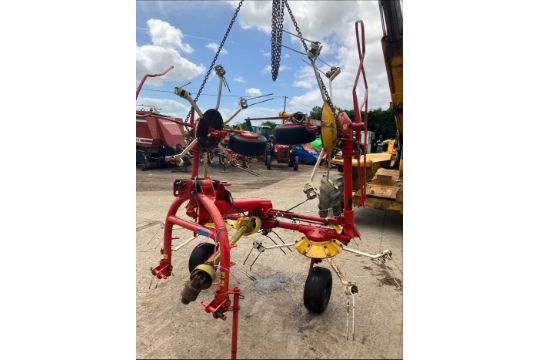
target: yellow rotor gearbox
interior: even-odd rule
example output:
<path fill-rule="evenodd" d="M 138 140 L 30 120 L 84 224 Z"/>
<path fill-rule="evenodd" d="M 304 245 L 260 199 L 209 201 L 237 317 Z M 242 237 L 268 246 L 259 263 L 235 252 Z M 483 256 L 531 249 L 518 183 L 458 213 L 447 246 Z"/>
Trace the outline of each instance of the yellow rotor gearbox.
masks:
<path fill-rule="evenodd" d="M 337 255 L 341 252 L 343 245 L 342 243 L 335 239 L 319 242 L 313 241 L 308 239 L 307 237 L 303 236 L 295 242 L 295 247 L 299 253 L 309 258 L 322 259 L 333 257 Z"/>
<path fill-rule="evenodd" d="M 322 109 L 321 120 L 322 124 L 321 129 L 321 137 L 322 145 L 324 149 L 327 154 L 331 154 L 337 143 L 337 129 L 336 118 L 327 102 L 324 102 Z"/>

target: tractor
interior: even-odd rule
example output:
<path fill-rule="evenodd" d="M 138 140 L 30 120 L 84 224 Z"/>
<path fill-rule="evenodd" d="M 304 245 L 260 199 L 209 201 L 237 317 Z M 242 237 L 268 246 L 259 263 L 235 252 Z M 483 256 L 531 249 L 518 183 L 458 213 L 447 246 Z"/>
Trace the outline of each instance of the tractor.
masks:
<path fill-rule="evenodd" d="M 275 120 L 279 119 L 282 123 L 274 128 L 273 134 L 267 137 L 267 145 L 265 155 L 265 164 L 268 170 L 271 170 L 273 160 L 275 159 L 279 163 L 287 163 L 294 171 L 298 171 L 299 158 L 296 152 L 296 145 L 312 142 L 317 137 L 318 133 L 316 126 L 309 125 L 305 127 L 297 124 L 306 121 L 306 115 L 300 112 L 292 114 L 284 112 L 280 112 L 277 117 L 246 118 L 246 123 L 250 126 L 252 120 Z"/>

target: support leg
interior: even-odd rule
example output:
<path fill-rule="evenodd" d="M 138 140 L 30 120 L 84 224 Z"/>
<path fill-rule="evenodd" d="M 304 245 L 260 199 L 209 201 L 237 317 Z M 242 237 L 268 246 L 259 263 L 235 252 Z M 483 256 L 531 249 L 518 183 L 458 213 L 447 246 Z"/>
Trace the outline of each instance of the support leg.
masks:
<path fill-rule="evenodd" d="M 231 347 L 231 360 L 235 360 L 237 355 L 237 347 L 238 327 L 238 322 L 239 320 L 238 315 L 240 307 L 239 306 L 240 292 L 239 288 L 232 289 L 234 293 L 233 306 L 233 317 Z"/>

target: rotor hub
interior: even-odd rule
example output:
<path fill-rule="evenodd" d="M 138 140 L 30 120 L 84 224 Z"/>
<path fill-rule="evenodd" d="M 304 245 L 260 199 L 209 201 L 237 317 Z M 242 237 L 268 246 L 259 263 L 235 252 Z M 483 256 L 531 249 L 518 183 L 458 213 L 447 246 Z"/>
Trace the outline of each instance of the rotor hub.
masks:
<path fill-rule="evenodd" d="M 341 252 L 343 245 L 342 243 L 335 239 L 324 241 L 313 241 L 309 239 L 305 236 L 303 236 L 295 242 L 295 247 L 299 253 L 309 258 L 322 259 L 333 257 L 337 255 Z"/>

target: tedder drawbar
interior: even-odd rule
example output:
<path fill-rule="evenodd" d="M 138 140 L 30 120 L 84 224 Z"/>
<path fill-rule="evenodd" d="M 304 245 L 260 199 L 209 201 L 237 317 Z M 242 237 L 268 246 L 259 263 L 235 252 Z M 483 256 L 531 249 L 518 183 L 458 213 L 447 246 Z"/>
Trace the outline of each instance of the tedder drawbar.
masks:
<path fill-rule="evenodd" d="M 199 160 L 205 153 L 214 150 L 225 136 L 229 135 L 231 150 L 245 156 L 260 156 L 265 152 L 266 140 L 263 136 L 240 130 L 228 129 L 224 126 L 245 107 L 240 101 L 240 108 L 225 123 L 219 111 L 219 98 L 215 108 L 202 112 L 187 90 L 175 87 L 175 94 L 189 102 L 192 108 L 186 126 L 192 129 L 195 138 L 181 153 L 173 156 L 168 160 L 181 162 L 181 158 L 191 151 L 194 158 L 191 178 L 174 180 L 173 193 L 176 198 L 170 207 L 165 219 L 162 258 L 158 265 L 150 270 L 159 280 L 169 277 L 173 271 L 172 259 L 173 241 L 180 240 L 173 236 L 173 227 L 177 226 L 195 232 L 196 236 L 178 245 L 175 249 L 182 247 L 198 236 L 207 237 L 211 241 L 195 246 L 189 260 L 189 277 L 181 293 L 181 301 L 185 304 L 196 301 L 201 291 L 216 286 L 211 301 L 201 301 L 205 311 L 217 319 L 225 320 L 228 312 L 232 312 L 231 358 L 236 359 L 241 288 L 237 287 L 230 288 L 230 276 L 235 264 L 231 259 L 231 251 L 240 239 L 258 233 L 265 235 L 277 228 L 299 232 L 301 236 L 295 242 L 266 246 L 258 241 L 253 242 L 253 249 L 260 253 L 277 248 L 294 248 L 309 261 L 309 269 L 303 295 L 305 308 L 314 313 L 323 313 L 328 305 L 332 289 L 332 274 L 330 270 L 316 265 L 326 260 L 344 286 L 347 294 L 347 339 L 349 335 L 349 313 L 352 314 L 352 335 L 354 339 L 354 296 L 358 291 L 358 287 L 347 279 L 332 259 L 343 251 L 383 261 L 391 256 L 391 252 L 386 250 L 378 254 L 370 254 L 348 247 L 351 240 L 361 235 L 354 222 L 353 201 L 353 159 L 359 162 L 365 151 L 360 146 L 360 139 L 367 136 L 367 115 L 368 91 L 364 67 L 364 24 L 359 20 L 355 24 L 359 64 L 352 93 L 354 106 L 354 122 L 343 112 L 337 113 L 317 72 L 315 72 L 324 102 L 323 120 L 296 117 L 292 118 L 289 133 L 286 125 L 275 134 L 276 138 L 288 138 L 294 133 L 298 138 L 311 137 L 313 131 L 320 132 L 327 152 L 340 140 L 342 144 L 344 181 L 343 204 L 343 213 L 327 218 L 305 215 L 286 210 L 275 209 L 270 198 L 235 198 L 227 189 L 230 183 L 209 178 L 207 174 L 207 162 L 202 163 L 204 175 L 199 174 Z M 316 71 L 315 60 L 320 50 L 320 43 L 313 43 L 309 51 L 300 35 L 312 66 Z M 366 175 L 362 173 L 366 167 L 356 166 L 362 189 L 360 201 L 365 201 Z M 360 104 L 355 90 L 361 77 L 363 85 L 363 97 Z M 316 187 L 309 187 L 304 190 L 309 199 L 317 197 Z M 219 78 L 221 87 L 223 68 L 219 65 L 214 68 Z M 233 223 L 236 231 L 230 237 L 227 225 Z M 185 204 L 185 216 L 180 216 L 177 211 Z"/>

